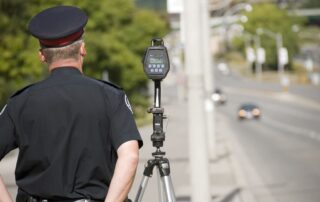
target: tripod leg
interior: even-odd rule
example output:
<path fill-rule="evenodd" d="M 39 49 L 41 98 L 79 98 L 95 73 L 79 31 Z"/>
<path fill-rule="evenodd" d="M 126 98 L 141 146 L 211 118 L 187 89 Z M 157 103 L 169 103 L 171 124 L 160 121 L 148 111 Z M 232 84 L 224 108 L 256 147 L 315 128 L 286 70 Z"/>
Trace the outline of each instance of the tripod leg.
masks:
<path fill-rule="evenodd" d="M 164 188 L 166 196 L 168 202 L 175 202 L 176 200 L 174 191 L 172 183 L 170 176 L 165 176 L 161 178 L 162 182 L 163 180 Z"/>
<path fill-rule="evenodd" d="M 155 165 L 155 160 L 148 160 L 147 165 L 146 163 L 144 171 L 143 175 L 144 175 L 141 182 L 136 196 L 134 202 L 141 202 L 142 198 L 148 183 L 149 178 L 151 177 L 153 173 L 153 169 Z"/>
<path fill-rule="evenodd" d="M 147 176 L 143 176 L 143 177 L 140 184 L 137 194 L 135 198 L 134 202 L 141 202 L 142 198 L 148 183 L 149 177 Z"/>
<path fill-rule="evenodd" d="M 164 187 L 165 194 L 166 196 L 167 202 L 175 202 L 176 200 L 176 199 L 173 187 L 172 182 L 170 175 L 170 167 L 169 160 L 164 158 L 159 163 L 157 167 L 158 167 L 161 178 L 162 183 Z"/>
<path fill-rule="evenodd" d="M 162 180 L 161 181 L 160 172 L 158 169 L 157 176 L 158 186 L 159 202 L 165 202 L 164 195 L 164 184 Z"/>

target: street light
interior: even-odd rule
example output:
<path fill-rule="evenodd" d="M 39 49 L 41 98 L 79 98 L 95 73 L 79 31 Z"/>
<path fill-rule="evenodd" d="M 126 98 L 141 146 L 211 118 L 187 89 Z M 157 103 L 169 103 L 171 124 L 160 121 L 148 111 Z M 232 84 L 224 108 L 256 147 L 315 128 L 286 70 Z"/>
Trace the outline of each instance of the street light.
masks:
<path fill-rule="evenodd" d="M 287 51 L 286 50 L 283 46 L 283 41 L 282 34 L 280 33 L 275 33 L 267 29 L 263 28 L 259 28 L 255 30 L 258 35 L 260 35 L 264 34 L 276 40 L 277 51 L 278 63 L 278 73 L 282 76 L 284 72 L 284 66 L 287 62 L 287 60 L 288 60 L 285 52 L 284 54 L 282 53 Z"/>
<path fill-rule="evenodd" d="M 252 6 L 250 4 L 244 3 L 241 3 L 237 4 L 232 7 L 228 10 L 226 12 L 224 15 L 224 17 L 230 16 L 242 10 L 245 10 L 247 12 L 251 12 L 252 10 Z"/>
<path fill-rule="evenodd" d="M 244 31 L 243 30 L 242 34 L 244 38 L 245 44 L 246 59 L 248 67 L 248 71 L 251 72 L 252 70 L 252 64 L 255 62 L 257 62 L 257 58 L 256 55 L 257 55 L 255 51 L 252 47 L 252 42 L 256 42 L 256 36 L 248 32 Z M 255 70 L 257 69 L 255 65 Z M 256 72 L 257 74 L 257 71 Z"/>
<path fill-rule="evenodd" d="M 227 19 L 231 17 L 233 15 L 243 10 L 247 12 L 251 12 L 252 10 L 252 6 L 250 4 L 244 3 L 240 3 L 235 5 L 226 11 L 224 15 L 222 16 L 223 20 L 223 29 L 222 36 L 224 43 L 225 44 L 226 44 L 226 40 L 228 37 L 228 32 L 227 34 L 228 26 Z M 244 23 L 248 21 L 247 17 L 245 16 L 240 16 L 240 21 Z"/>
<path fill-rule="evenodd" d="M 264 34 L 276 40 L 277 53 L 278 63 L 277 62 L 278 69 L 278 73 L 281 79 L 281 82 L 283 86 L 284 86 L 286 90 L 289 84 L 288 79 L 289 78 L 285 78 L 284 75 L 284 65 L 288 63 L 288 52 L 286 48 L 284 47 L 283 46 L 283 41 L 282 34 L 280 33 L 276 33 L 264 28 L 257 28 L 256 31 L 257 35 L 261 35 Z"/>
<path fill-rule="evenodd" d="M 265 52 L 263 48 L 262 49 L 260 41 L 260 37 L 259 35 L 255 35 L 254 37 L 254 41 L 256 50 L 255 52 L 256 54 L 255 71 L 257 78 L 260 82 L 261 78 L 262 70 L 262 65 L 265 61 Z"/>

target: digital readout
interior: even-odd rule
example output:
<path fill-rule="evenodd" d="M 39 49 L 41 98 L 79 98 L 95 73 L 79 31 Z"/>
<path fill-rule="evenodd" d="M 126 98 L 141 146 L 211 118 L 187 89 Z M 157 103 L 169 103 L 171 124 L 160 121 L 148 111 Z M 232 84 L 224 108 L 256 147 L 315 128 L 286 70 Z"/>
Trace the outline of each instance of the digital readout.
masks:
<path fill-rule="evenodd" d="M 159 64 L 163 63 L 163 58 L 150 57 L 149 59 L 149 63 L 154 64 L 158 64 L 161 63 Z"/>

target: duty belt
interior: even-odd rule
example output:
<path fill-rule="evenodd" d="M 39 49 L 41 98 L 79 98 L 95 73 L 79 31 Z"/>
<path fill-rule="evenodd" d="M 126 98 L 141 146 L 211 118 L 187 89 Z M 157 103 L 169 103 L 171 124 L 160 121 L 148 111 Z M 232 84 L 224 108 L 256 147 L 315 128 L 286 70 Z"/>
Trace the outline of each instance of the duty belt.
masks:
<path fill-rule="evenodd" d="M 102 202 L 103 200 L 85 199 L 70 199 L 54 200 L 50 200 L 42 198 L 31 196 L 30 195 L 26 193 L 21 190 L 19 190 L 17 196 L 17 202 Z"/>
<path fill-rule="evenodd" d="M 38 199 L 33 197 L 30 197 L 26 198 L 26 200 L 18 200 L 18 202 L 21 202 L 19 201 L 24 202 L 101 202 L 101 200 L 84 199 L 70 200 L 72 199 L 68 200 L 52 200 L 42 199 Z"/>
<path fill-rule="evenodd" d="M 55 201 L 43 199 L 38 199 L 31 197 L 29 197 L 26 202 L 52 202 L 50 201 L 55 202 L 102 202 L 99 200 L 100 201 L 96 200 L 88 199 L 70 200 L 57 200 L 59 201 L 53 200 Z"/>
<path fill-rule="evenodd" d="M 21 197 L 17 198 L 17 202 L 102 202 L 103 200 L 84 199 L 80 199 L 72 200 L 73 199 L 65 200 L 53 200 L 41 199 L 35 198 L 31 196 L 26 196 L 28 197 Z M 133 202 L 129 199 L 127 199 L 123 202 Z"/>
<path fill-rule="evenodd" d="M 55 200 L 50 200 L 36 197 L 32 196 L 29 195 L 21 190 L 19 190 L 17 196 L 17 202 L 102 202 L 105 200 L 88 199 L 73 199 Z M 129 199 L 127 199 L 123 202 L 133 202 Z"/>

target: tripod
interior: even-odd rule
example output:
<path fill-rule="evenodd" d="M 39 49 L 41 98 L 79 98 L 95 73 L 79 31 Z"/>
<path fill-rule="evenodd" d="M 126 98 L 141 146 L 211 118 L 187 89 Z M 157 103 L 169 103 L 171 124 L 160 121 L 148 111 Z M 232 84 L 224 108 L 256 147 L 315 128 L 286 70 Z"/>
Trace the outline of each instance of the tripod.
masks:
<path fill-rule="evenodd" d="M 153 144 L 153 147 L 156 147 L 156 151 L 152 153 L 153 158 L 148 160 L 145 166 L 142 179 L 134 202 L 141 202 L 142 198 L 147 186 L 148 181 L 152 176 L 154 167 L 157 168 L 160 175 L 160 190 L 164 190 L 165 197 L 167 202 L 174 202 L 176 201 L 173 187 L 170 175 L 170 167 L 169 160 L 163 156 L 165 156 L 165 152 L 161 151 L 160 149 L 163 145 L 165 138 L 165 133 L 163 130 L 163 121 L 166 117 L 163 114 L 165 109 L 161 107 L 161 85 L 160 80 L 154 80 L 155 91 L 154 98 L 154 106 L 148 109 L 148 113 L 153 113 L 153 133 L 151 136 L 151 140 Z M 164 193 L 160 193 L 160 195 Z"/>

